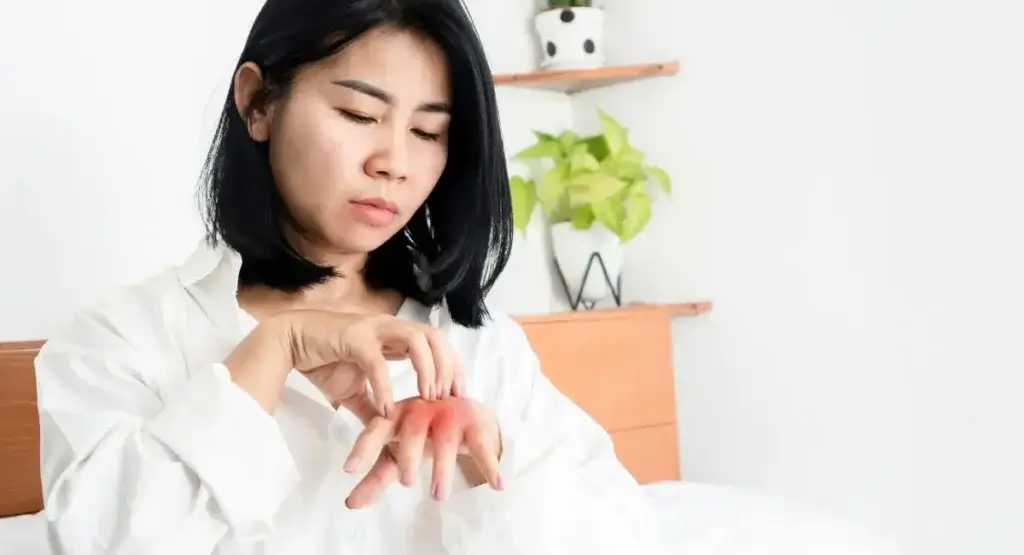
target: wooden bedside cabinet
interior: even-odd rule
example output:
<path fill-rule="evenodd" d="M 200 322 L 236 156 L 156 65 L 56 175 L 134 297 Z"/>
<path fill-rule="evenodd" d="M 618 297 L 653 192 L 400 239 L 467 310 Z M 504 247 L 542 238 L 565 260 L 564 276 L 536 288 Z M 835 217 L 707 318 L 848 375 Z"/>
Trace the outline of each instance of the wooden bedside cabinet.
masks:
<path fill-rule="evenodd" d="M 540 360 L 542 370 L 557 388 L 581 407 L 610 433 L 620 460 L 640 483 L 680 479 L 680 469 L 676 419 L 674 375 L 670 321 L 673 316 L 700 314 L 710 309 L 709 303 L 688 303 L 677 305 L 650 305 L 517 318 Z"/>

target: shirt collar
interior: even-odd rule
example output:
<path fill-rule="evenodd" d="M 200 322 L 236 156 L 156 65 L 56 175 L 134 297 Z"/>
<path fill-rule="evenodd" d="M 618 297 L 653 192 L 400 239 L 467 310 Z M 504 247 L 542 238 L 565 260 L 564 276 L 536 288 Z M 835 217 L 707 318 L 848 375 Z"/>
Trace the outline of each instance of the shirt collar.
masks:
<path fill-rule="evenodd" d="M 239 310 L 237 299 L 237 283 L 242 261 L 240 255 L 232 249 L 220 243 L 214 244 L 205 241 L 178 267 L 178 277 L 182 285 L 219 330 L 228 335 L 234 337 L 240 333 Z"/>
<path fill-rule="evenodd" d="M 232 337 L 240 335 L 239 305 L 237 301 L 238 279 L 242 263 L 240 254 L 226 245 L 205 241 L 178 267 L 178 278 L 181 283 L 219 330 Z M 434 327 L 445 331 L 453 325 L 446 303 L 428 309 L 413 300 L 404 303 L 400 316 L 411 318 L 418 316 L 425 319 Z"/>

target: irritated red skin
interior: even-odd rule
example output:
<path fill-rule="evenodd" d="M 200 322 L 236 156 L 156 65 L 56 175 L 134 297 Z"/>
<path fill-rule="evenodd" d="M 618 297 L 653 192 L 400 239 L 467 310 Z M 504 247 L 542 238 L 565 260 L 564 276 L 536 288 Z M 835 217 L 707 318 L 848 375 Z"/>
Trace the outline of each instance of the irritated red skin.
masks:
<path fill-rule="evenodd" d="M 413 433 L 426 431 L 432 442 L 442 442 L 461 441 L 465 430 L 475 424 L 474 419 L 475 415 L 470 403 L 460 399 L 450 398 L 444 401 L 426 402 L 417 402 L 408 407 L 402 423 L 403 435 L 407 430 Z"/>
<path fill-rule="evenodd" d="M 472 437 L 480 423 L 476 420 L 479 416 L 472 401 L 456 397 L 450 397 L 440 401 L 426 401 L 419 398 L 411 398 L 401 402 L 396 406 L 397 410 L 391 417 L 399 421 L 398 437 L 394 437 L 389 448 L 394 449 L 406 441 L 421 445 L 426 449 L 423 456 L 432 457 L 431 452 L 441 445 L 447 448 L 458 446 L 458 455 L 469 454 L 463 449 L 467 436 Z M 364 491 L 361 496 L 369 498 L 358 500 L 355 505 L 350 505 L 350 500 L 346 499 L 346 505 L 355 509 L 371 502 L 380 491 L 368 494 Z M 434 481 L 432 485 L 432 496 L 441 501 L 438 490 L 437 473 L 438 459 L 435 458 Z M 479 473 L 479 470 L 468 470 L 463 466 L 463 471 L 477 476 L 473 479 L 482 484 L 487 482 L 487 478 Z M 501 477 L 497 475 L 494 487 L 499 490 L 503 489 Z M 360 482 L 356 489 L 360 489 L 364 482 Z M 475 469 L 475 465 L 471 460 L 470 465 Z M 428 440 L 425 445 L 419 441 Z M 465 461 L 459 460 L 460 467 Z"/>

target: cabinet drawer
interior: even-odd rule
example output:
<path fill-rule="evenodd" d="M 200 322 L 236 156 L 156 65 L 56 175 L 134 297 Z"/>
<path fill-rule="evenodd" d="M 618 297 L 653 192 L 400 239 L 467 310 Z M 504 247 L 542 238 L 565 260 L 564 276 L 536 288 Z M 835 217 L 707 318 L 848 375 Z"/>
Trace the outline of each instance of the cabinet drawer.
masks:
<path fill-rule="evenodd" d="M 657 426 L 618 431 L 610 434 L 618 457 L 627 470 L 642 484 L 668 480 L 680 480 L 680 471 L 677 434 L 674 423 Z"/>
<path fill-rule="evenodd" d="M 583 319 L 572 321 L 536 322 L 525 325 L 524 329 L 541 362 L 542 371 L 559 390 L 580 406 L 609 432 L 675 422 L 675 412 L 670 330 L 666 316 L 657 312 L 629 318 Z"/>

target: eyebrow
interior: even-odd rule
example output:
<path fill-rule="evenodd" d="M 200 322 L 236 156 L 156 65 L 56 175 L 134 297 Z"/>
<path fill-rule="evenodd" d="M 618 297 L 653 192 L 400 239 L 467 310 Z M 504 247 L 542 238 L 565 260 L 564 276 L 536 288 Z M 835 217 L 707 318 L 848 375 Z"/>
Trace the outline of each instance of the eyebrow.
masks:
<path fill-rule="evenodd" d="M 395 103 L 392 95 L 380 88 L 363 81 L 355 80 L 335 80 L 330 83 L 342 87 L 370 96 L 390 105 Z M 447 114 L 451 112 L 451 106 L 446 102 L 437 101 L 424 103 L 417 107 L 417 111 L 435 113 L 443 113 Z"/>

